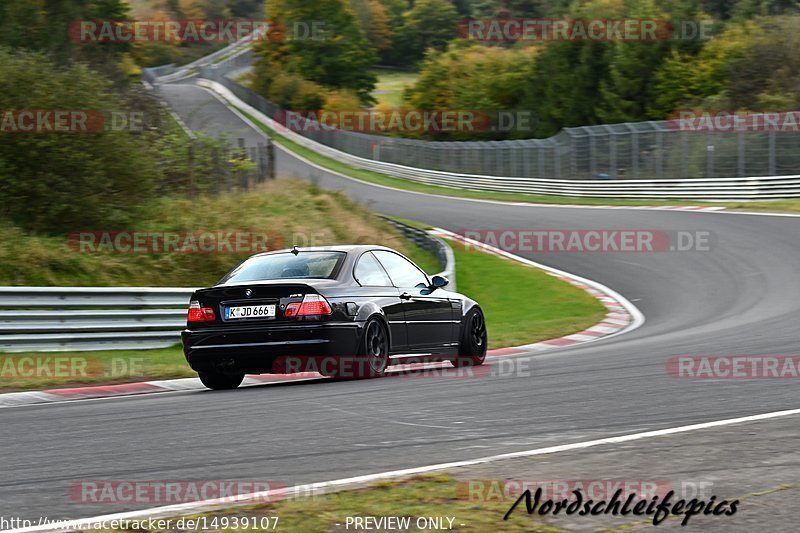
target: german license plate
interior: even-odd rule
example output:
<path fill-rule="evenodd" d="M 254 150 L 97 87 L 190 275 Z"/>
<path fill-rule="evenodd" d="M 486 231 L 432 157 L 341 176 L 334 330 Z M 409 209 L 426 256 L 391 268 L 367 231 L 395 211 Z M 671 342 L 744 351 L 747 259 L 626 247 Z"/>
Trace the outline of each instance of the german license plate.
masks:
<path fill-rule="evenodd" d="M 224 320 L 251 318 L 268 318 L 275 317 L 276 313 L 276 307 L 275 303 L 270 305 L 238 306 L 225 307 L 224 312 Z"/>

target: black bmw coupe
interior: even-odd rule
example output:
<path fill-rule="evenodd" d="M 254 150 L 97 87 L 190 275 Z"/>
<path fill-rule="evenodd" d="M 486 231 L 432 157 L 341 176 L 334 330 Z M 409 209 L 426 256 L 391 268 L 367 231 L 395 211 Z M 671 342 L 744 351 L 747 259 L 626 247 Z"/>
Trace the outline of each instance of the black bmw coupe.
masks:
<path fill-rule="evenodd" d="M 287 373 L 313 370 L 328 376 L 351 377 L 376 377 L 384 374 L 388 365 L 414 360 L 449 360 L 456 366 L 482 365 L 486 357 L 487 337 L 484 315 L 477 303 L 461 294 L 445 290 L 449 282 L 445 277 L 428 275 L 403 255 L 386 247 L 371 245 L 352 245 L 273 251 L 252 256 L 231 271 L 213 287 L 197 290 L 191 297 L 186 328 L 182 333 L 184 352 L 188 362 L 206 386 L 212 389 L 230 389 L 238 387 L 246 374 Z"/>

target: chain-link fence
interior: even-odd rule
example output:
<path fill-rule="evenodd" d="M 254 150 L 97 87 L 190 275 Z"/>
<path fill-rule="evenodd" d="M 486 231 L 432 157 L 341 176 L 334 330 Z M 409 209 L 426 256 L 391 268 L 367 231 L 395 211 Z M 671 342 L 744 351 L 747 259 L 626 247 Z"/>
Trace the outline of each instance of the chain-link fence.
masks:
<path fill-rule="evenodd" d="M 755 176 L 778 176 L 800 174 L 800 128 L 793 132 L 760 131 L 726 132 L 690 131 L 677 127 L 678 121 L 658 121 L 566 128 L 551 138 L 501 141 L 427 141 L 347 131 L 309 122 L 294 130 L 306 138 L 358 157 L 380 162 L 451 173 L 507 177 L 588 180 L 657 180 L 699 178 L 725 178 Z M 281 108 L 237 82 L 235 78 L 247 71 L 252 58 L 249 52 L 200 69 L 199 76 L 221 83 L 242 100 L 279 122 L 285 115 Z"/>

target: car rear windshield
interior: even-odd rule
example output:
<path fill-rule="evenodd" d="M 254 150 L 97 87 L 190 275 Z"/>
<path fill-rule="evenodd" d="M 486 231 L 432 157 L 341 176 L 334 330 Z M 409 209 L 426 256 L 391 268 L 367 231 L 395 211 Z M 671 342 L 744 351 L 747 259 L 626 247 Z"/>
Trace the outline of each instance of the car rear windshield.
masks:
<path fill-rule="evenodd" d="M 256 256 L 249 258 L 223 278 L 219 283 L 285 279 L 329 279 L 333 277 L 345 255 L 345 252 L 300 252 L 296 255 L 290 252 Z"/>

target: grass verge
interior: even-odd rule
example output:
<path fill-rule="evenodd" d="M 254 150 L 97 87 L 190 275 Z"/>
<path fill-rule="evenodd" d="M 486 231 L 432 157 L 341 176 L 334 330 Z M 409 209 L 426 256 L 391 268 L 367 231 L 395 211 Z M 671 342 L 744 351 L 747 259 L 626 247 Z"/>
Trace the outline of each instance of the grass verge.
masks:
<path fill-rule="evenodd" d="M 191 370 L 186 363 L 180 345 L 167 348 L 146 350 L 119 350 L 84 352 L 14 353 L 0 354 L 0 392 L 6 392 L 22 390 L 34 390 L 132 382 L 190 377 L 196 377 L 196 373 Z"/>
<path fill-rule="evenodd" d="M 302 180 L 279 179 L 262 184 L 254 191 L 193 198 L 163 198 L 151 207 L 149 216 L 128 228 L 94 228 L 98 233 L 91 245 L 81 246 L 77 233 L 70 241 L 69 229 L 62 235 L 33 235 L 13 226 L 0 225 L 0 285 L 26 286 L 211 286 L 229 270 L 251 254 L 266 248 L 278 249 L 287 247 L 347 243 L 383 244 L 403 252 L 425 268 L 435 268 L 437 261 L 434 255 L 413 245 L 382 219 L 340 193 L 323 190 Z M 126 251 L 101 238 L 112 229 L 131 235 L 156 233 L 168 236 L 186 236 L 214 232 L 227 232 L 242 235 L 243 246 L 224 246 L 205 252 L 191 248 L 191 239 L 180 237 L 181 248 L 159 253 Z M 250 246 L 249 234 L 265 238 Z"/>
<path fill-rule="evenodd" d="M 583 291 L 540 270 L 475 250 L 469 250 L 456 242 L 453 247 L 457 267 L 456 274 L 458 290 L 479 302 L 486 314 L 490 348 L 513 346 L 562 336 L 582 330 L 602 320 L 606 309 L 595 299 Z M 0 391 L 23 390 L 187 377 L 195 376 L 186 364 L 180 346 L 170 348 L 151 350 L 9 354 L 0 354 Z M 28 367 L 19 366 L 20 360 L 26 357 L 39 361 L 49 358 L 62 358 L 69 366 L 60 374 L 36 372 L 34 376 L 21 375 Z M 438 271 L 438 264 L 431 254 L 415 248 L 408 254 L 429 273 Z M 78 364 L 77 372 L 71 368 Z M 54 368 L 55 360 L 49 365 Z"/>
<path fill-rule="evenodd" d="M 534 517 L 521 512 L 514 512 L 506 522 L 502 518 L 510 506 L 510 502 L 499 498 L 476 503 L 468 500 L 462 493 L 459 484 L 453 476 L 446 474 L 430 474 L 415 477 L 402 481 L 379 482 L 367 488 L 305 498 L 286 500 L 260 505 L 238 507 L 234 510 L 191 516 L 196 519 L 204 516 L 207 523 L 222 523 L 222 517 L 227 518 L 229 525 L 235 517 L 258 523 L 261 519 L 278 517 L 276 531 L 301 531 L 311 533 L 328 533 L 355 529 L 353 523 L 346 527 L 348 517 L 409 517 L 411 527 L 402 531 L 418 531 L 416 519 L 430 517 L 443 519 L 444 529 L 481 532 L 491 531 L 549 533 L 556 533 L 562 530 L 541 523 Z"/>
<path fill-rule="evenodd" d="M 601 321 L 606 313 L 605 307 L 596 299 L 584 291 L 541 270 L 479 251 L 465 248 L 462 244 L 452 243 L 457 267 L 456 278 L 458 290 L 480 303 L 485 313 L 488 331 L 490 348 L 497 348 L 520 345 L 563 336 L 583 330 Z"/>
<path fill-rule="evenodd" d="M 372 69 L 371 72 L 376 76 L 377 80 L 372 96 L 375 98 L 378 104 L 388 105 L 394 108 L 400 107 L 403 103 L 403 93 L 406 88 L 414 84 L 419 77 L 418 73 L 414 72 L 386 69 Z"/>
<path fill-rule="evenodd" d="M 693 200 L 672 199 L 668 200 L 566 197 L 515 193 L 488 192 L 444 187 L 414 182 L 363 169 L 356 168 L 319 154 L 279 134 L 242 108 L 233 106 L 241 113 L 248 118 L 276 142 L 287 149 L 327 169 L 367 182 L 399 189 L 453 197 L 516 202 L 538 203 L 560 205 L 666 206 L 683 205 L 687 206 L 710 205 L 724 207 L 731 210 L 767 212 L 800 212 L 800 199 L 790 199 L 769 201 L 737 202 L 705 202 Z"/>

